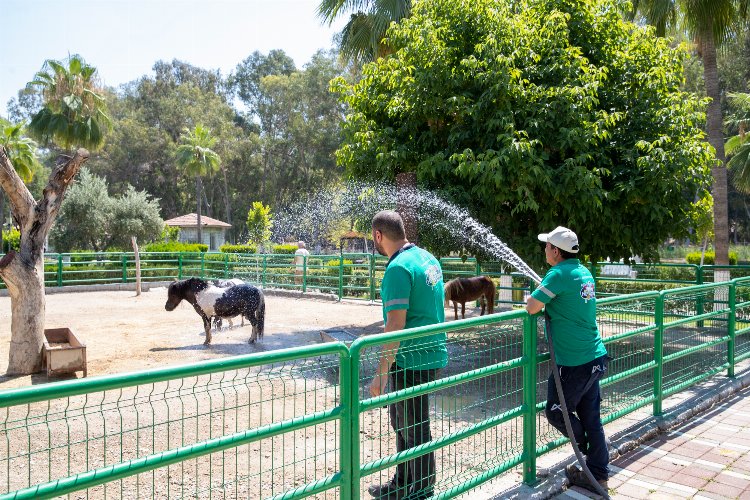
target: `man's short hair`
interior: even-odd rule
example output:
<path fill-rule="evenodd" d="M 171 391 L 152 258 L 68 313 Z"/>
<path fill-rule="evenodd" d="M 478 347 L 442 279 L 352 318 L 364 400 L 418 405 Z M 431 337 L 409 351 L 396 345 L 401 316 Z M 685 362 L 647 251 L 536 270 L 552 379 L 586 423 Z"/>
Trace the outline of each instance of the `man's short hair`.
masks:
<path fill-rule="evenodd" d="M 403 219 L 401 217 L 397 212 L 390 210 L 385 210 L 377 213 L 372 220 L 372 229 L 379 231 L 389 239 L 395 241 L 402 240 L 406 237 Z"/>
<path fill-rule="evenodd" d="M 562 249 L 562 248 L 551 245 L 555 248 L 557 248 L 562 258 L 568 260 L 566 259 L 578 258 L 578 254 L 576 253 L 572 253 Z"/>
<path fill-rule="evenodd" d="M 301 240 L 297 242 L 298 248 L 305 248 L 306 245 L 304 241 Z"/>

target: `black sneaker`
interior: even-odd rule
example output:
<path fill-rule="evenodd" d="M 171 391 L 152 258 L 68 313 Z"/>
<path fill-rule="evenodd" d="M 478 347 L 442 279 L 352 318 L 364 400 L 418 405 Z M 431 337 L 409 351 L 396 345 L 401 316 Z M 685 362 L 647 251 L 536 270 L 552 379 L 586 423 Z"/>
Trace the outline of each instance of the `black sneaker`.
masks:
<path fill-rule="evenodd" d="M 579 486 L 595 493 L 600 494 L 596 487 L 590 482 L 584 471 L 580 469 L 574 464 L 571 464 L 566 467 L 565 471 L 570 484 L 570 486 Z M 608 483 L 607 479 L 600 479 L 596 481 L 600 487 L 606 492 L 608 491 Z"/>
<path fill-rule="evenodd" d="M 368 488 L 368 492 L 373 498 L 383 500 L 403 500 L 406 496 L 406 489 L 404 485 L 400 485 L 393 479 L 387 483 L 378 485 L 372 485 Z"/>

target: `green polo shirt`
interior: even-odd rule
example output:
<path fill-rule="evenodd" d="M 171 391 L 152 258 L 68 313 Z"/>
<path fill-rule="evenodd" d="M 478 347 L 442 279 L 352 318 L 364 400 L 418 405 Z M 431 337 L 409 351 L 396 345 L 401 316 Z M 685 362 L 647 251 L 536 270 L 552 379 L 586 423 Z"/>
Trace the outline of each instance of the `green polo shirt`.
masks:
<path fill-rule="evenodd" d="M 552 267 L 546 274 L 541 284 L 530 296 L 545 304 L 545 308 L 550 317 L 556 361 L 558 365 L 569 366 L 578 366 L 589 362 L 607 353 L 596 322 L 595 282 L 589 270 L 580 263 L 578 259 L 568 259 Z"/>
<path fill-rule="evenodd" d="M 394 255 L 388 263 L 381 285 L 381 294 L 384 322 L 387 322 L 387 312 L 394 310 L 407 310 L 405 328 L 410 328 L 441 323 L 444 321 L 444 300 L 443 277 L 440 263 L 427 251 L 412 245 Z M 409 340 L 401 341 L 395 363 L 401 368 L 415 370 L 435 369 L 446 367 L 448 360 L 445 332 Z"/>

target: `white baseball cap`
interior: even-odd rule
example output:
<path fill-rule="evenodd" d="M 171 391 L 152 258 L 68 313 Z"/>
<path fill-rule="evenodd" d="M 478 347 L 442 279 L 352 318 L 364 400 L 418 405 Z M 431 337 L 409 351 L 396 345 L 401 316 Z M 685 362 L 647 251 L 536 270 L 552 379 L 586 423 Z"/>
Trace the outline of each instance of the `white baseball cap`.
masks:
<path fill-rule="evenodd" d="M 571 253 L 578 253 L 579 248 L 577 235 L 571 230 L 561 226 L 559 226 L 549 233 L 543 233 L 538 235 L 538 239 L 543 242 L 552 244 L 554 246 Z"/>

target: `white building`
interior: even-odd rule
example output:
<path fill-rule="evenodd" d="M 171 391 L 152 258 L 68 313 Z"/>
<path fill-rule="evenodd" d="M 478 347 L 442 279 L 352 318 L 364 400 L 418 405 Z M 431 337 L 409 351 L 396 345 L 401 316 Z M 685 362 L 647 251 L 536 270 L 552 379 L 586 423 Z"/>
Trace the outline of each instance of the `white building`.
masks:
<path fill-rule="evenodd" d="M 233 227 L 229 224 L 203 215 L 201 216 L 202 236 L 202 242 L 198 242 L 197 227 L 197 214 L 191 213 L 165 221 L 166 225 L 179 228 L 179 232 L 178 241 L 186 243 L 202 243 L 208 245 L 208 251 L 218 251 L 219 247 L 225 243 L 226 239 L 226 229 Z"/>

